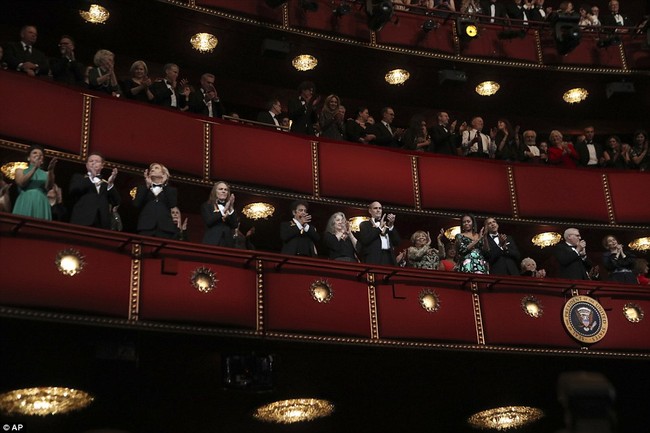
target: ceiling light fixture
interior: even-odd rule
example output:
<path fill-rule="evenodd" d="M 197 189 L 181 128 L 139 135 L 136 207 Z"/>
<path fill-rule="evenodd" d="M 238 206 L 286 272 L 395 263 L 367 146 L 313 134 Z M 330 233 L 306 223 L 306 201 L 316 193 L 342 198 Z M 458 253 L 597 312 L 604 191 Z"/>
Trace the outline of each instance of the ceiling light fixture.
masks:
<path fill-rule="evenodd" d="M 479 412 L 473 415 L 468 419 L 468 423 L 472 426 L 476 428 L 498 430 L 506 430 L 512 428 L 517 428 L 534 422 L 542 418 L 545 414 L 539 409 L 526 406 L 508 406 L 506 407 L 500 407 Z"/>
<path fill-rule="evenodd" d="M 306 54 L 302 54 L 295 57 L 292 61 L 292 66 L 299 71 L 306 71 L 314 69 L 318 65 L 318 60 L 314 56 Z"/>
<path fill-rule="evenodd" d="M 242 209 L 242 213 L 247 217 L 252 220 L 265 219 L 273 215 L 275 208 L 270 204 L 262 202 L 258 202 L 254 203 L 251 203 L 247 205 Z"/>
<path fill-rule="evenodd" d="M 568 103 L 572 104 L 581 102 L 587 98 L 589 94 L 587 90 L 583 88 L 572 88 L 564 93 L 563 100 Z"/>
<path fill-rule="evenodd" d="M 109 19 L 110 15 L 109 11 L 105 8 L 99 5 L 95 4 L 91 4 L 88 11 L 80 10 L 79 11 L 80 16 L 87 22 L 95 24 L 103 24 Z"/>
<path fill-rule="evenodd" d="M 449 228 L 444 232 L 444 236 L 451 241 L 455 240 L 456 235 L 461 233 L 460 232 L 460 226 L 454 226 Z"/>
<path fill-rule="evenodd" d="M 59 387 L 35 387 L 15 390 L 0 394 L 0 411 L 6 415 L 14 415 L 45 416 L 49 415 L 62 414 L 85 408 L 93 402 L 93 397 L 83 391 L 69 388 Z"/>
<path fill-rule="evenodd" d="M 67 276 L 74 276 L 78 274 L 83 270 L 85 263 L 84 255 L 78 250 L 72 248 L 68 248 L 58 252 L 55 260 L 55 264 L 58 270 L 63 274 Z"/>
<path fill-rule="evenodd" d="M 559 233 L 555 232 L 545 232 L 536 235 L 532 238 L 531 242 L 538 247 L 543 248 L 550 246 L 556 245 L 560 241 L 562 237 Z"/>
<path fill-rule="evenodd" d="M 401 85 L 405 83 L 409 78 L 410 74 L 407 70 L 403 69 L 394 69 L 385 74 L 385 80 L 386 82 L 392 85 Z"/>
<path fill-rule="evenodd" d="M 357 216 L 356 217 L 352 217 L 348 219 L 349 224 L 350 226 L 350 230 L 353 232 L 359 232 L 360 230 L 360 224 L 364 221 L 368 221 L 370 217 Z"/>
<path fill-rule="evenodd" d="M 490 96 L 496 94 L 500 88 L 500 84 L 494 81 L 484 81 L 476 86 L 475 90 L 479 95 L 484 96 Z"/>
<path fill-rule="evenodd" d="M 22 162 L 10 162 L 3 165 L 0 169 L 4 177 L 9 180 L 15 180 L 15 171 L 18 169 L 26 170 L 29 166 L 29 163 L 20 161 Z"/>
<path fill-rule="evenodd" d="M 334 406 L 330 401 L 310 398 L 302 398 L 300 399 L 291 399 L 278 401 L 262 406 L 255 410 L 254 417 L 261 421 L 285 424 L 290 424 L 298 422 L 307 421 L 331 415 L 334 410 Z"/>
<path fill-rule="evenodd" d="M 193 48 L 202 53 L 212 52 L 218 43 L 218 39 L 213 35 L 209 33 L 197 33 L 191 37 L 190 42 Z"/>
<path fill-rule="evenodd" d="M 645 251 L 650 250 L 650 237 L 641 237 L 643 238 L 638 238 L 629 243 L 629 247 L 632 249 L 639 251 Z"/>

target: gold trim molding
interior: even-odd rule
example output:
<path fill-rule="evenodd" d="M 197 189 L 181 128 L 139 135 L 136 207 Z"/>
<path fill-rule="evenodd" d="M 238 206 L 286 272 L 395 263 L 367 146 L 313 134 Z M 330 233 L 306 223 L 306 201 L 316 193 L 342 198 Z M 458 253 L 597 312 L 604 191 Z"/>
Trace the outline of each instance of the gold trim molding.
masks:
<path fill-rule="evenodd" d="M 256 333 L 264 333 L 265 326 L 264 315 L 264 273 L 263 275 L 264 267 L 264 263 L 262 259 L 258 259 L 256 262 L 256 273 L 257 293 L 256 316 Z"/>
<path fill-rule="evenodd" d="M 518 209 L 518 204 L 516 190 L 516 186 L 514 176 L 514 171 L 512 166 L 508 164 L 507 169 L 507 176 L 509 191 L 511 202 L 513 218 L 517 219 L 519 218 Z"/>
<path fill-rule="evenodd" d="M 411 162 L 412 178 L 415 207 L 419 211 L 421 208 L 421 197 L 419 177 L 419 173 L 418 158 L 416 155 L 411 155 Z"/>
<path fill-rule="evenodd" d="M 90 142 L 90 129 L 92 110 L 92 100 L 94 96 L 86 94 L 82 94 L 83 96 L 82 118 L 81 133 L 81 144 L 80 155 L 82 160 L 86 159 L 88 155 Z"/>
<path fill-rule="evenodd" d="M 370 322 L 371 339 L 375 340 L 379 340 L 378 320 L 377 309 L 376 288 L 375 283 L 375 277 L 374 273 L 368 273 L 367 275 L 369 308 Z"/>
<path fill-rule="evenodd" d="M 480 345 L 485 345 L 485 338 L 483 325 L 482 314 L 480 299 L 478 291 L 478 282 L 471 282 L 471 292 L 473 304 L 473 309 L 476 329 L 477 337 L 477 343 Z"/>
<path fill-rule="evenodd" d="M 319 172 L 320 174 L 319 164 L 319 141 L 311 141 L 312 165 L 312 172 L 313 194 L 316 198 L 320 196 L 320 179 Z"/>
<path fill-rule="evenodd" d="M 610 224 L 616 225 L 615 216 L 613 202 L 607 174 L 603 173 L 601 176 L 602 180 L 603 189 L 606 203 L 608 215 Z"/>
<path fill-rule="evenodd" d="M 137 321 L 139 318 L 139 309 L 141 277 L 141 255 L 142 249 L 140 244 L 133 244 L 132 247 L 131 276 L 130 280 L 131 284 L 130 291 L 130 305 L 128 317 L 128 321 Z"/>

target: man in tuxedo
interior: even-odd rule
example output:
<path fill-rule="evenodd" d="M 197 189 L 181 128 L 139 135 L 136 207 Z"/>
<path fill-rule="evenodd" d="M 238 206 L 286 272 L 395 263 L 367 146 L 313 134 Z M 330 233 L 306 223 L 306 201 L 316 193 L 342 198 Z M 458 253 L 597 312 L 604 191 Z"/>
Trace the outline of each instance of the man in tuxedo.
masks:
<path fill-rule="evenodd" d="M 481 132 L 484 126 L 483 118 L 476 116 L 471 121 L 471 128 L 462 131 L 461 146 L 464 156 L 480 158 L 494 158 L 496 149 L 496 146 L 489 136 Z"/>
<path fill-rule="evenodd" d="M 69 193 L 74 201 L 70 222 L 74 224 L 110 229 L 110 216 L 112 208 L 120 205 L 120 197 L 114 182 L 117 175 L 117 168 L 113 169 L 111 174 L 107 180 L 101 179 L 101 171 L 104 165 L 104 158 L 99 153 L 92 153 L 87 157 L 86 167 L 87 171 L 86 175 L 74 174 L 70 182 Z"/>
<path fill-rule="evenodd" d="M 457 121 L 455 120 L 450 124 L 450 119 L 447 112 L 442 111 L 437 114 L 438 124 L 431 127 L 429 131 L 432 141 L 428 151 L 439 154 L 454 155 L 458 155 L 457 150 L 458 137 L 456 131 Z"/>
<path fill-rule="evenodd" d="M 75 42 L 70 36 L 64 35 L 60 38 L 58 46 L 62 57 L 50 59 L 50 64 L 53 80 L 71 85 L 86 87 L 85 79 L 85 68 L 84 64 L 76 60 L 75 51 Z"/>
<path fill-rule="evenodd" d="M 305 81 L 300 84 L 298 89 L 299 93 L 299 97 L 290 99 L 288 103 L 288 116 L 292 121 L 291 132 L 309 135 L 315 135 L 314 125 L 318 122 L 316 109 L 321 97 L 314 97 L 315 86 L 313 82 Z"/>
<path fill-rule="evenodd" d="M 512 19 L 517 20 L 523 21 L 523 24 L 527 24 L 530 19 L 529 13 L 532 8 L 532 0 L 512 0 L 511 3 L 508 3 L 506 9 L 507 16 Z M 515 24 L 521 24 L 520 22 Z"/>
<path fill-rule="evenodd" d="M 485 220 L 484 225 L 487 232 L 487 236 L 485 240 L 484 251 L 490 266 L 490 274 L 503 275 L 520 275 L 519 265 L 520 255 L 516 244 L 511 236 L 499 233 L 499 226 L 495 218 L 490 217 Z"/>
<path fill-rule="evenodd" d="M 276 98 L 272 98 L 274 99 L 269 100 L 266 105 L 267 111 L 260 112 L 257 117 L 257 121 L 263 123 L 277 126 L 281 126 L 277 117 L 281 113 L 282 107 L 280 101 Z"/>
<path fill-rule="evenodd" d="M 400 237 L 394 225 L 395 221 L 395 214 L 383 214 L 381 202 L 374 201 L 369 206 L 370 221 L 363 221 L 360 225 L 360 232 L 357 238 L 361 246 L 360 257 L 364 263 L 383 265 L 396 265 L 394 250 L 398 245 L 400 241 Z"/>
<path fill-rule="evenodd" d="M 285 254 L 301 256 L 316 256 L 317 254 L 315 243 L 319 241 L 320 237 L 311 223 L 311 216 L 308 212 L 308 203 L 303 200 L 295 200 L 291 206 L 293 217 L 291 221 L 282 223 L 280 233 L 283 244 L 281 252 Z"/>
<path fill-rule="evenodd" d="M 578 229 L 574 228 L 567 228 L 564 233 L 564 242 L 560 242 L 555 248 L 555 256 L 560 265 L 559 277 L 568 279 L 581 280 L 588 280 L 590 272 L 593 266 L 587 257 L 586 248 L 586 242 L 582 240 Z"/>
<path fill-rule="evenodd" d="M 591 168 L 598 168 L 604 164 L 603 149 L 602 145 L 594 142 L 594 135 L 595 131 L 593 126 L 584 127 L 584 133 L 585 139 L 576 143 L 575 148 L 579 156 L 579 160 L 578 162 L 579 166 Z"/>
<path fill-rule="evenodd" d="M 225 112 L 224 106 L 221 102 L 215 87 L 215 75 L 208 73 L 204 73 L 200 79 L 200 89 L 191 93 L 189 99 L 189 111 L 193 113 L 199 114 L 210 117 L 221 118 Z"/>
<path fill-rule="evenodd" d="M 599 18 L 602 26 L 611 27 L 627 27 L 632 25 L 632 24 L 628 16 L 625 15 L 620 12 L 620 6 L 618 0 L 610 0 L 608 4 L 609 13 L 605 13 Z M 616 29 L 616 31 L 628 31 L 625 29 Z"/>
<path fill-rule="evenodd" d="M 506 8 L 499 0 L 483 0 L 480 2 L 482 14 L 490 18 L 483 18 L 489 23 L 502 24 L 507 15 Z"/>
<path fill-rule="evenodd" d="M 395 117 L 395 113 L 392 107 L 384 107 L 381 111 L 382 118 L 381 121 L 375 124 L 373 130 L 376 137 L 371 143 L 381 146 L 388 147 L 400 147 L 399 141 L 404 132 L 403 128 L 393 128 L 392 124 Z"/>
<path fill-rule="evenodd" d="M 34 47 L 38 37 L 38 33 L 36 27 L 31 25 L 27 25 L 21 28 L 20 34 L 21 42 L 10 42 L 5 45 L 4 59 L 10 69 L 23 72 L 30 76 L 47 76 L 49 72 L 49 64 L 46 55 L 41 51 Z"/>
<path fill-rule="evenodd" d="M 548 18 L 548 14 L 544 6 L 544 0 L 533 0 L 532 7 L 528 15 L 531 21 L 544 21 Z"/>
<path fill-rule="evenodd" d="M 187 84 L 186 80 L 177 81 L 179 73 L 179 68 L 176 64 L 168 63 L 163 68 L 165 76 L 163 80 L 157 81 L 152 84 L 149 89 L 153 95 L 152 103 L 162 106 L 183 111 L 188 109 L 189 105 L 189 95 L 184 92 Z"/>

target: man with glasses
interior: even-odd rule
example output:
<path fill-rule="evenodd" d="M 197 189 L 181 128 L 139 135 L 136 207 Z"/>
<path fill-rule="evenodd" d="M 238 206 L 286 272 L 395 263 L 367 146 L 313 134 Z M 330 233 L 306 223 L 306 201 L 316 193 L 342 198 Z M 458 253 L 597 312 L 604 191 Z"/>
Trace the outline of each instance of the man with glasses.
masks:
<path fill-rule="evenodd" d="M 75 51 L 75 42 L 70 36 L 64 35 L 60 38 L 58 46 L 61 57 L 51 59 L 50 62 L 51 71 L 54 81 L 61 82 L 66 84 L 86 87 L 85 78 L 85 68 L 84 64 L 76 60 Z"/>
<path fill-rule="evenodd" d="M 564 241 L 559 243 L 555 248 L 555 256 L 560 265 L 559 278 L 578 280 L 589 280 L 589 273 L 593 267 L 593 265 L 587 256 L 586 247 L 586 242 L 581 238 L 579 230 L 575 228 L 567 228 L 564 233 Z"/>

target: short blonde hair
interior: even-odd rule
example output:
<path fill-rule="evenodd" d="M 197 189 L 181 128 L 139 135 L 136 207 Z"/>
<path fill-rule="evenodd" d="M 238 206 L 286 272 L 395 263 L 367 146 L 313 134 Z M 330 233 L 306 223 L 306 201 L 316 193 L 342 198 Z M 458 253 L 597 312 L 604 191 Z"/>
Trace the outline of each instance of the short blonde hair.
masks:
<path fill-rule="evenodd" d="M 156 162 L 152 163 L 151 163 L 149 167 L 149 171 L 151 171 L 154 166 L 157 165 L 161 167 L 161 171 L 162 171 L 165 178 L 163 182 L 165 185 L 171 178 L 171 176 L 169 171 L 165 165 Z"/>
<path fill-rule="evenodd" d="M 130 72 L 132 75 L 136 67 L 141 66 L 142 66 L 145 72 L 145 75 L 148 75 L 148 68 L 145 62 L 141 60 L 136 60 L 138 61 L 133 62 L 130 68 Z"/>
<path fill-rule="evenodd" d="M 111 51 L 104 49 L 100 49 L 95 54 L 93 59 L 95 66 L 100 67 L 101 65 L 102 60 L 103 60 L 110 57 L 114 58 L 116 56 Z"/>

